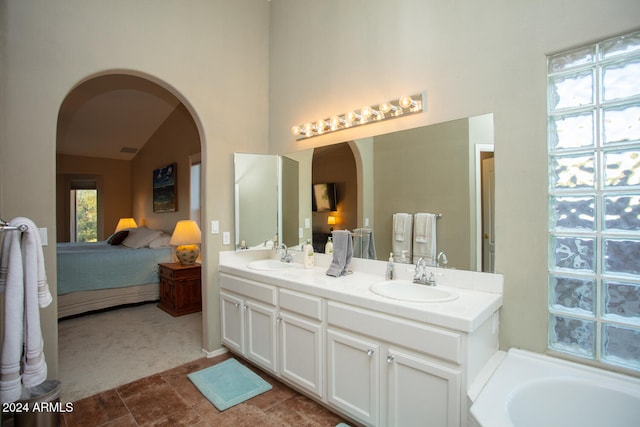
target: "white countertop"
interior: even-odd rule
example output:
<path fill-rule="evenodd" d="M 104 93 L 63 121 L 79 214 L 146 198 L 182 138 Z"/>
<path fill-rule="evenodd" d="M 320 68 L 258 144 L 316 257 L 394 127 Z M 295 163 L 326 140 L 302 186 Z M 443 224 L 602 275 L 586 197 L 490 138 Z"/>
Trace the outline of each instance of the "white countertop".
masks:
<path fill-rule="evenodd" d="M 261 271 L 247 268 L 250 261 L 275 257 L 275 251 L 265 251 L 220 252 L 219 272 L 231 274 L 291 290 L 295 290 L 320 297 L 408 319 L 467 333 L 472 332 L 502 306 L 502 275 L 436 268 L 429 268 L 436 275 L 437 287 L 455 292 L 459 297 L 453 301 L 420 303 L 395 300 L 375 294 L 368 289 L 372 284 L 383 280 L 386 262 L 380 261 L 353 259 L 350 267 L 354 273 L 336 278 L 325 274 L 332 258 L 323 254 L 315 254 L 316 266 L 312 269 L 305 269 L 301 263 L 296 263 L 296 269 L 276 271 Z M 412 265 L 396 264 L 396 271 L 399 278 L 408 279 L 412 277 Z"/>

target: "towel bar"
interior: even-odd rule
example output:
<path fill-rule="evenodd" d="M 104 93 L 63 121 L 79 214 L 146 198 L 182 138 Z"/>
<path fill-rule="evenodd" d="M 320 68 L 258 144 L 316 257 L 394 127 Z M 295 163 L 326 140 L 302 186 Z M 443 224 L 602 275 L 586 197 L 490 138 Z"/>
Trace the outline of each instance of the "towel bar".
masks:
<path fill-rule="evenodd" d="M 22 224 L 18 226 L 13 226 L 11 225 L 7 222 L 1 219 L 0 220 L 0 231 L 11 230 L 18 230 L 22 232 L 27 231 L 28 227 L 24 224 Z"/>

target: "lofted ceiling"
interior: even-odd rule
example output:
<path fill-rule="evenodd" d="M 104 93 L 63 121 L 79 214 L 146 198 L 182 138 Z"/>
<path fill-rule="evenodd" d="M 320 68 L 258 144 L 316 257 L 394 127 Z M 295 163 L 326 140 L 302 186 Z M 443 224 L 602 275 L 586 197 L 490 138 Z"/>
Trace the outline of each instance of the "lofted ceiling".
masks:
<path fill-rule="evenodd" d="M 160 86 L 148 80 L 130 75 L 113 74 L 94 78 L 73 89 L 63 102 L 59 112 L 57 136 L 57 153 L 69 155 L 127 160 L 131 160 L 180 103 L 176 97 Z"/>

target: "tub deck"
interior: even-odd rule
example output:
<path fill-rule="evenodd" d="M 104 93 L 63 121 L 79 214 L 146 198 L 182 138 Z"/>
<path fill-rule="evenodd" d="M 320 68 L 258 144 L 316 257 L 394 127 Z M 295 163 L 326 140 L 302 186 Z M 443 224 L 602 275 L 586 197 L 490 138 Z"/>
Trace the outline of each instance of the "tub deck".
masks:
<path fill-rule="evenodd" d="M 583 427 L 607 425 L 619 427 L 636 427 L 640 418 L 640 379 L 554 358 L 549 356 L 516 349 L 511 349 L 478 395 L 470 409 L 470 425 L 484 427 L 511 427 L 579 425 Z"/>

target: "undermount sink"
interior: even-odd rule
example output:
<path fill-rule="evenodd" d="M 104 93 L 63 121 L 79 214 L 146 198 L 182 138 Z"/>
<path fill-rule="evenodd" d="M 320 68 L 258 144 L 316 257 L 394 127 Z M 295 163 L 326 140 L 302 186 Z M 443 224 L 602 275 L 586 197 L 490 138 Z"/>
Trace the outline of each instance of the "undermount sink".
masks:
<path fill-rule="evenodd" d="M 381 296 L 392 299 L 411 302 L 445 302 L 455 300 L 459 296 L 455 293 L 444 289 L 424 285 L 416 284 L 408 280 L 384 280 L 386 281 L 377 282 L 370 286 L 370 290 L 374 293 Z"/>
<path fill-rule="evenodd" d="M 277 260 L 269 259 L 264 259 L 262 260 L 257 260 L 251 262 L 247 265 L 249 269 L 265 271 L 278 271 L 289 270 L 298 268 L 296 264 L 283 262 Z"/>

